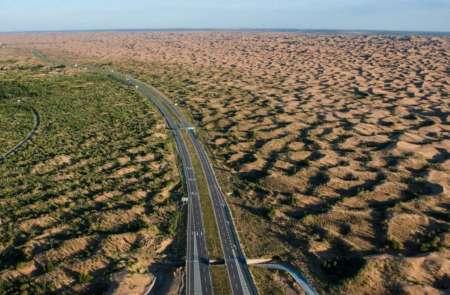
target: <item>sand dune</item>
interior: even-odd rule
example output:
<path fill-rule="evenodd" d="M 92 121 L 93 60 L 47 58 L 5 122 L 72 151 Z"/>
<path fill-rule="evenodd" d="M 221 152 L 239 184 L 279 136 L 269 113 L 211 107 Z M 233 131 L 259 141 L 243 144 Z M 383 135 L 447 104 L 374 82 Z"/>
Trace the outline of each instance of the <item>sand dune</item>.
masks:
<path fill-rule="evenodd" d="M 0 35 L 1 43 L 38 48 L 57 56 L 68 56 L 81 63 L 92 62 L 108 64 L 134 74 L 158 87 L 192 114 L 210 146 L 218 164 L 231 172 L 222 174 L 232 184 L 226 188 L 234 192 L 230 199 L 248 256 L 258 256 L 272 254 L 293 262 L 320 288 L 332 288 L 336 293 L 385 294 L 401 289 L 408 294 L 446 292 L 450 287 L 448 273 L 430 270 L 419 260 L 436 261 L 447 269 L 449 242 L 449 148 L 450 39 L 446 37 L 420 37 L 402 38 L 385 36 L 339 35 L 330 36 L 271 33 L 55 33 L 35 35 Z"/>

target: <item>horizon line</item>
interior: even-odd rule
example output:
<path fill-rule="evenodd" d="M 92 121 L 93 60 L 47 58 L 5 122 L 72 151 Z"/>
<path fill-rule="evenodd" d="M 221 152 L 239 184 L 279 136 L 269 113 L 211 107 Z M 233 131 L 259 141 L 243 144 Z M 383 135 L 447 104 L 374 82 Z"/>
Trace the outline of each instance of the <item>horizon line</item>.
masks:
<path fill-rule="evenodd" d="M 46 30 L 14 30 L 0 31 L 0 34 L 27 33 L 55 33 L 100 32 L 180 32 L 203 32 L 201 31 L 210 32 L 306 32 L 318 33 L 322 32 L 339 33 L 339 32 L 346 33 L 376 33 L 409 34 L 432 35 L 445 35 L 450 34 L 450 31 L 417 30 L 406 30 L 384 29 L 331 29 L 327 28 L 319 29 L 282 28 L 259 28 L 255 27 L 229 28 L 219 28 L 209 27 L 203 28 L 174 27 L 172 28 L 169 27 L 165 28 L 114 28 L 108 29 L 104 28 L 100 29 L 74 29 L 52 30 L 54 29 Z"/>

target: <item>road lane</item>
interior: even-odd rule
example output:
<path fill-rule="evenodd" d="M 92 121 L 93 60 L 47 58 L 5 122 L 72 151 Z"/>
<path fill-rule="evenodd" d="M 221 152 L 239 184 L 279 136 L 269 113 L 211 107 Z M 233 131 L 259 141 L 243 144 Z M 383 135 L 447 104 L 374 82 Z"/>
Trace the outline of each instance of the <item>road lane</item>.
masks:
<path fill-rule="evenodd" d="M 206 243 L 203 232 L 203 224 L 198 189 L 196 179 L 191 160 L 184 141 L 178 128 L 173 131 L 176 142 L 179 155 L 182 161 L 183 172 L 186 184 L 188 195 L 188 225 L 187 230 L 186 275 L 186 294 L 213 294 L 211 275 L 210 276 Z"/>
<path fill-rule="evenodd" d="M 192 162 L 185 143 L 181 134 L 181 129 L 186 127 L 186 122 L 181 120 L 172 114 L 171 110 L 161 99 L 159 93 L 137 80 L 122 75 L 114 72 L 113 76 L 132 85 L 137 86 L 137 90 L 149 99 L 158 109 L 163 116 L 175 139 L 177 151 L 182 163 L 182 169 L 188 195 L 188 214 L 187 237 L 186 268 L 186 294 L 213 294 L 212 282 L 209 267 L 209 260 L 206 245 L 201 208 L 197 183 L 194 170 L 192 166 Z"/>
<path fill-rule="evenodd" d="M 216 177 L 205 150 L 193 132 L 189 130 L 189 135 L 199 157 L 208 183 L 218 226 L 223 250 L 225 263 L 228 271 L 231 287 L 234 294 L 257 294 L 257 290 L 249 269 L 246 263 L 246 259 L 241 247 L 238 236 L 235 230 L 233 221 L 230 212 L 223 194 L 221 190 Z"/>
<path fill-rule="evenodd" d="M 245 256 L 240 245 L 239 239 L 228 207 L 224 195 L 221 190 L 210 161 L 204 148 L 189 125 L 187 120 L 180 111 L 176 108 L 156 90 L 152 90 L 153 95 L 158 95 L 160 101 L 168 111 L 180 121 L 181 127 L 186 128 L 190 139 L 194 146 L 202 166 L 207 182 L 212 202 L 217 225 L 219 228 L 219 236 L 221 240 L 222 248 L 232 290 L 234 294 L 257 294 L 257 289 L 255 285 L 249 269 L 247 265 Z M 140 83 L 140 87 L 147 87 L 144 83 Z"/>
<path fill-rule="evenodd" d="M 208 295 L 213 293 L 211 275 L 209 269 L 209 262 L 206 244 L 205 236 L 203 232 L 203 223 L 197 184 L 190 156 L 187 150 L 186 144 L 181 135 L 181 130 L 187 126 L 186 121 L 180 117 L 174 116 L 161 95 L 158 91 L 137 80 L 133 79 L 129 76 L 110 70 L 106 74 L 119 81 L 135 87 L 137 91 L 149 99 L 155 105 L 162 115 L 167 125 L 171 131 L 176 143 L 176 148 L 182 163 L 182 171 L 188 194 L 188 212 L 187 241 L 186 264 L 186 293 L 191 294 Z M 100 71 L 105 73 L 105 71 L 94 66 L 89 66 L 89 68 L 96 72 Z M 34 56 L 41 55 L 38 51 L 33 51 Z M 43 54 L 40 58 L 46 58 Z"/>
<path fill-rule="evenodd" d="M 207 262 L 208 258 L 203 230 L 202 214 L 196 180 L 195 185 L 188 179 L 195 178 L 190 157 L 185 143 L 181 134 L 181 130 L 187 130 L 189 140 L 191 140 L 200 161 L 207 183 L 219 232 L 225 262 L 233 295 L 252 295 L 258 293 L 243 253 L 230 211 L 206 152 L 184 115 L 176 108 L 155 89 L 131 77 L 126 77 L 126 81 L 137 88 L 139 92 L 150 99 L 160 111 L 171 129 L 177 144 L 177 149 L 183 164 L 183 171 L 188 191 L 189 207 L 187 237 L 187 267 L 186 278 L 188 294 L 203 294 L 197 293 L 200 288 L 204 294 L 208 288 L 212 294 L 212 286 L 211 279 Z M 199 272 L 201 277 L 208 274 L 209 278 L 204 284 L 198 277 Z M 115 76 L 120 75 L 115 72 Z"/>

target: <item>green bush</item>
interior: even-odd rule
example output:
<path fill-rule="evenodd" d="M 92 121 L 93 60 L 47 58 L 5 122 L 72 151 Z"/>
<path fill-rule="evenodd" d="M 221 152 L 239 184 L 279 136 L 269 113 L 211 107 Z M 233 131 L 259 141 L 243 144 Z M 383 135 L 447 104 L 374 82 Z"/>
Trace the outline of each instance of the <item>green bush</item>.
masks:
<path fill-rule="evenodd" d="M 86 272 L 81 272 L 83 273 L 79 273 L 78 280 L 79 283 L 81 284 L 85 284 L 91 282 L 93 279 L 92 275 Z"/>
<path fill-rule="evenodd" d="M 396 251 L 404 250 L 403 249 L 403 244 L 399 241 L 395 239 L 390 239 L 389 238 L 388 243 L 391 249 L 395 250 Z"/>

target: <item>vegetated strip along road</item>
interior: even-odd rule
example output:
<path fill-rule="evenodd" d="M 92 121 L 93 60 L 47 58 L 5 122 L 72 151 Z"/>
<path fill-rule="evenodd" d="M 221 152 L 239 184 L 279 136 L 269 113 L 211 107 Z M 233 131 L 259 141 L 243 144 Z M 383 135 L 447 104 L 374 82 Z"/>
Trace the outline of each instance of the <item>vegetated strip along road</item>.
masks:
<path fill-rule="evenodd" d="M 208 189 L 213 202 L 214 212 L 219 230 L 219 236 L 221 240 L 225 260 L 233 294 L 257 294 L 257 290 L 247 264 L 245 256 L 240 246 L 239 238 L 236 232 L 230 210 L 227 204 L 207 154 L 202 144 L 200 143 L 192 129 L 188 129 L 188 134 L 190 139 L 193 144 L 199 158 L 208 183 Z M 296 282 L 300 285 L 307 295 L 317 295 L 317 292 L 300 273 L 288 265 L 281 263 L 274 262 L 258 264 L 256 266 L 265 268 L 285 271 L 293 277 Z M 176 115 L 185 126 L 189 125 L 183 115 L 171 103 L 155 90 L 151 90 L 155 92 L 155 95 L 160 96 L 162 101 L 172 113 Z M 141 82 L 142 87 L 149 87 Z"/>
<path fill-rule="evenodd" d="M 245 294 L 245 295 L 258 293 L 249 269 L 236 232 L 230 211 L 216 177 L 210 161 L 204 148 L 196 136 L 194 131 L 184 116 L 161 94 L 156 90 L 137 80 L 130 77 L 128 80 L 131 84 L 137 86 L 141 93 L 148 97 L 151 101 L 157 101 L 160 105 L 159 109 L 167 110 L 171 113 L 163 112 L 164 117 L 176 117 L 180 123 L 180 127 L 186 129 L 189 137 L 193 144 L 201 163 L 206 178 L 211 199 L 212 199 L 214 212 L 219 230 L 219 236 L 221 240 L 222 248 L 232 291 L 236 295 Z M 195 206 L 199 206 L 199 213 L 193 212 L 194 215 L 201 214 L 201 209 L 199 203 L 196 199 Z M 192 272 L 189 270 L 187 282 L 191 281 Z M 179 138 L 179 133 L 175 133 L 176 140 L 183 141 Z M 193 227 L 190 231 L 190 235 L 199 227 Z M 198 193 L 197 191 L 194 198 L 198 199 Z M 186 173 L 193 173 L 190 168 Z M 192 252 L 192 248 L 188 248 L 188 252 Z M 183 146 L 183 151 L 179 152 L 184 152 L 186 146 Z M 192 256 L 196 259 L 194 254 L 189 254 Z M 190 180 L 188 175 L 187 183 Z M 187 244 L 192 246 L 192 243 Z M 200 234 L 203 234 L 201 230 Z"/>
<path fill-rule="evenodd" d="M 231 214 L 219 185 L 213 169 L 208 158 L 207 153 L 191 130 L 189 134 L 192 142 L 200 159 L 208 184 L 210 195 L 213 201 L 213 206 L 223 250 L 225 263 L 226 265 L 233 294 L 257 294 L 257 290 L 247 264 L 245 256 L 241 248 L 238 236 L 235 229 Z"/>
<path fill-rule="evenodd" d="M 27 136 L 12 148 L 2 155 L 0 155 L 0 163 L 1 163 L 7 158 L 11 155 L 18 151 L 21 148 L 27 144 L 28 142 L 36 132 L 40 124 L 40 119 L 39 114 L 34 108 L 30 106 L 27 107 L 21 106 L 28 109 L 32 112 L 33 116 L 33 125 L 34 123 L 32 130 L 26 135 Z"/>
<path fill-rule="evenodd" d="M 306 279 L 299 273 L 288 265 L 284 265 L 283 263 L 263 263 L 261 264 L 257 264 L 254 266 L 270 269 L 280 270 L 285 271 L 290 274 L 299 285 L 300 285 L 307 295 L 318 295 L 318 294 L 313 287 L 309 285 Z"/>
<path fill-rule="evenodd" d="M 118 73 L 108 73 L 113 77 L 123 82 L 136 86 L 139 92 L 148 98 L 159 110 L 165 119 L 174 136 L 178 153 L 181 159 L 184 178 L 188 194 L 188 213 L 187 236 L 186 265 L 186 294 L 213 294 L 212 282 L 209 267 L 209 262 L 203 225 L 203 220 L 196 177 L 186 145 L 181 134 L 182 130 L 189 127 L 187 123 L 174 115 L 168 107 L 163 98 L 155 91 L 141 82 Z"/>

